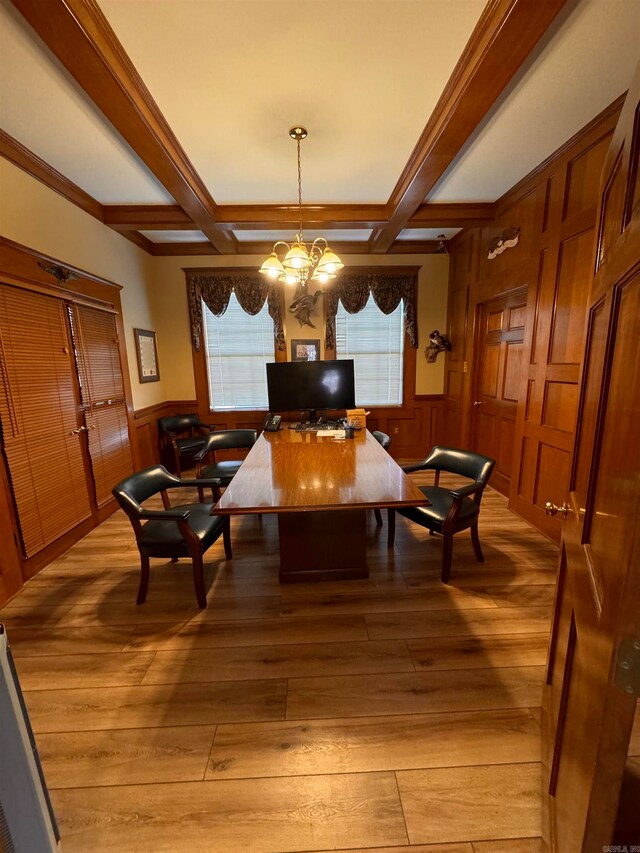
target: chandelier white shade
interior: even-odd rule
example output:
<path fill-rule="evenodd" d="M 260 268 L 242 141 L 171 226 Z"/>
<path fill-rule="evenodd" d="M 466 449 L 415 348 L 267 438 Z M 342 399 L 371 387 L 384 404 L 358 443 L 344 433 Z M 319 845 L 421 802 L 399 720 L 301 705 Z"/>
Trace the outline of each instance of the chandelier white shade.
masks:
<path fill-rule="evenodd" d="M 282 241 L 275 242 L 271 253 L 262 264 L 260 272 L 272 280 L 296 286 L 304 286 L 309 281 L 321 284 L 331 281 L 344 265 L 336 253 L 332 250 L 324 237 L 318 237 L 309 244 L 304 241 L 302 221 L 302 189 L 300 143 L 308 134 L 304 127 L 292 127 L 289 131 L 289 136 L 297 142 L 299 227 L 299 231 L 292 244 Z"/>

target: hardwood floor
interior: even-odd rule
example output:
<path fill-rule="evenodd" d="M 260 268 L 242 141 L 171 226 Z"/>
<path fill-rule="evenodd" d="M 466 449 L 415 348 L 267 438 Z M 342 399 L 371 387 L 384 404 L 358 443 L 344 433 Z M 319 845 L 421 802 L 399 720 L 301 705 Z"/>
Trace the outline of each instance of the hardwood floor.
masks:
<path fill-rule="evenodd" d="M 119 512 L 31 581 L 2 611 L 67 852 L 315 851 L 327 853 L 540 853 L 540 702 L 557 555 L 557 548 L 507 510 L 505 498 L 489 488 L 484 497 L 480 528 L 486 563 L 475 562 L 468 533 L 455 537 L 452 582 L 446 588 L 439 581 L 442 540 L 398 517 L 394 550 L 386 551 L 386 531 L 368 517 L 369 580 L 279 586 L 277 523 L 271 517 L 232 520 L 233 561 L 225 562 L 221 541 L 207 554 L 208 609 L 197 609 L 188 561 L 154 561 L 147 604 L 137 607 L 138 556 L 129 524 Z"/>

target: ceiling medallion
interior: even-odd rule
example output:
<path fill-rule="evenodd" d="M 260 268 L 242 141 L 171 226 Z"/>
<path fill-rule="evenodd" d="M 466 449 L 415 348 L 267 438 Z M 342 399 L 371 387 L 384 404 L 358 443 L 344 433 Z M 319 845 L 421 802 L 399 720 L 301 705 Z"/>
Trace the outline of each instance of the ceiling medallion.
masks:
<path fill-rule="evenodd" d="M 318 237 L 311 243 L 305 243 L 303 234 L 302 213 L 302 187 L 300 141 L 308 136 L 307 131 L 304 127 L 295 126 L 289 129 L 289 136 L 296 141 L 297 149 L 298 196 L 299 218 L 299 231 L 292 244 L 281 241 L 275 242 L 272 252 L 262 265 L 259 271 L 269 278 L 304 289 L 308 281 L 320 284 L 326 283 L 335 278 L 337 272 L 344 266 L 337 254 L 332 251 L 325 237 Z"/>

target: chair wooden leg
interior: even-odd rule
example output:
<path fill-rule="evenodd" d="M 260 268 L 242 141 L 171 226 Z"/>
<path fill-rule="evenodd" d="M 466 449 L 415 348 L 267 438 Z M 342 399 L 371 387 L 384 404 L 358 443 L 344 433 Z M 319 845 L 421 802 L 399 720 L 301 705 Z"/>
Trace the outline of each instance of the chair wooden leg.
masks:
<path fill-rule="evenodd" d="M 137 599 L 137 604 L 140 605 L 144 603 L 146 599 L 149 584 L 150 570 L 149 557 L 147 556 L 141 555 L 141 575 Z"/>
<path fill-rule="evenodd" d="M 441 579 L 442 583 L 448 583 L 450 578 L 453 548 L 453 533 L 443 532 L 443 552 L 441 574 Z"/>
<path fill-rule="evenodd" d="M 381 513 L 379 509 L 378 508 L 374 508 L 374 514 L 376 522 L 376 526 L 378 527 L 382 527 L 383 523 Z"/>
<path fill-rule="evenodd" d="M 172 557 L 171 559 L 171 563 L 177 563 L 179 558 L 177 557 Z"/>
<path fill-rule="evenodd" d="M 204 488 L 200 486 L 197 487 L 198 495 L 198 499 L 200 503 L 205 503 Z"/>
<path fill-rule="evenodd" d="M 394 544 L 395 534 L 395 510 L 388 508 L 388 539 L 387 544 L 388 548 L 393 548 Z"/>
<path fill-rule="evenodd" d="M 484 558 L 480 543 L 478 529 L 478 525 L 476 524 L 471 527 L 471 535 L 472 543 L 475 555 L 478 562 L 484 562 Z"/>
<path fill-rule="evenodd" d="M 200 608 L 205 609 L 207 606 L 204 578 L 203 563 L 202 554 L 192 555 L 193 575 L 196 597 Z"/>
<path fill-rule="evenodd" d="M 226 559 L 228 560 L 232 559 L 232 552 L 230 532 L 230 521 L 228 517 L 227 517 L 224 524 L 223 531 L 223 541 Z"/>

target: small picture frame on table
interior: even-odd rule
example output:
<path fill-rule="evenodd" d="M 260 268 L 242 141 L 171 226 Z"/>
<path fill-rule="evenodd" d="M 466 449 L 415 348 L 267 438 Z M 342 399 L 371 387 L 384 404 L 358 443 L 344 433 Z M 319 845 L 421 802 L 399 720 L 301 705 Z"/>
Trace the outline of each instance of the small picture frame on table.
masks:
<path fill-rule="evenodd" d="M 140 383 L 160 381 L 158 362 L 156 334 L 154 331 L 135 328 L 134 332 L 136 344 L 136 350 Z"/>
<path fill-rule="evenodd" d="M 292 339 L 291 344 L 291 359 L 293 362 L 304 361 L 320 361 L 320 339 L 312 340 Z"/>

